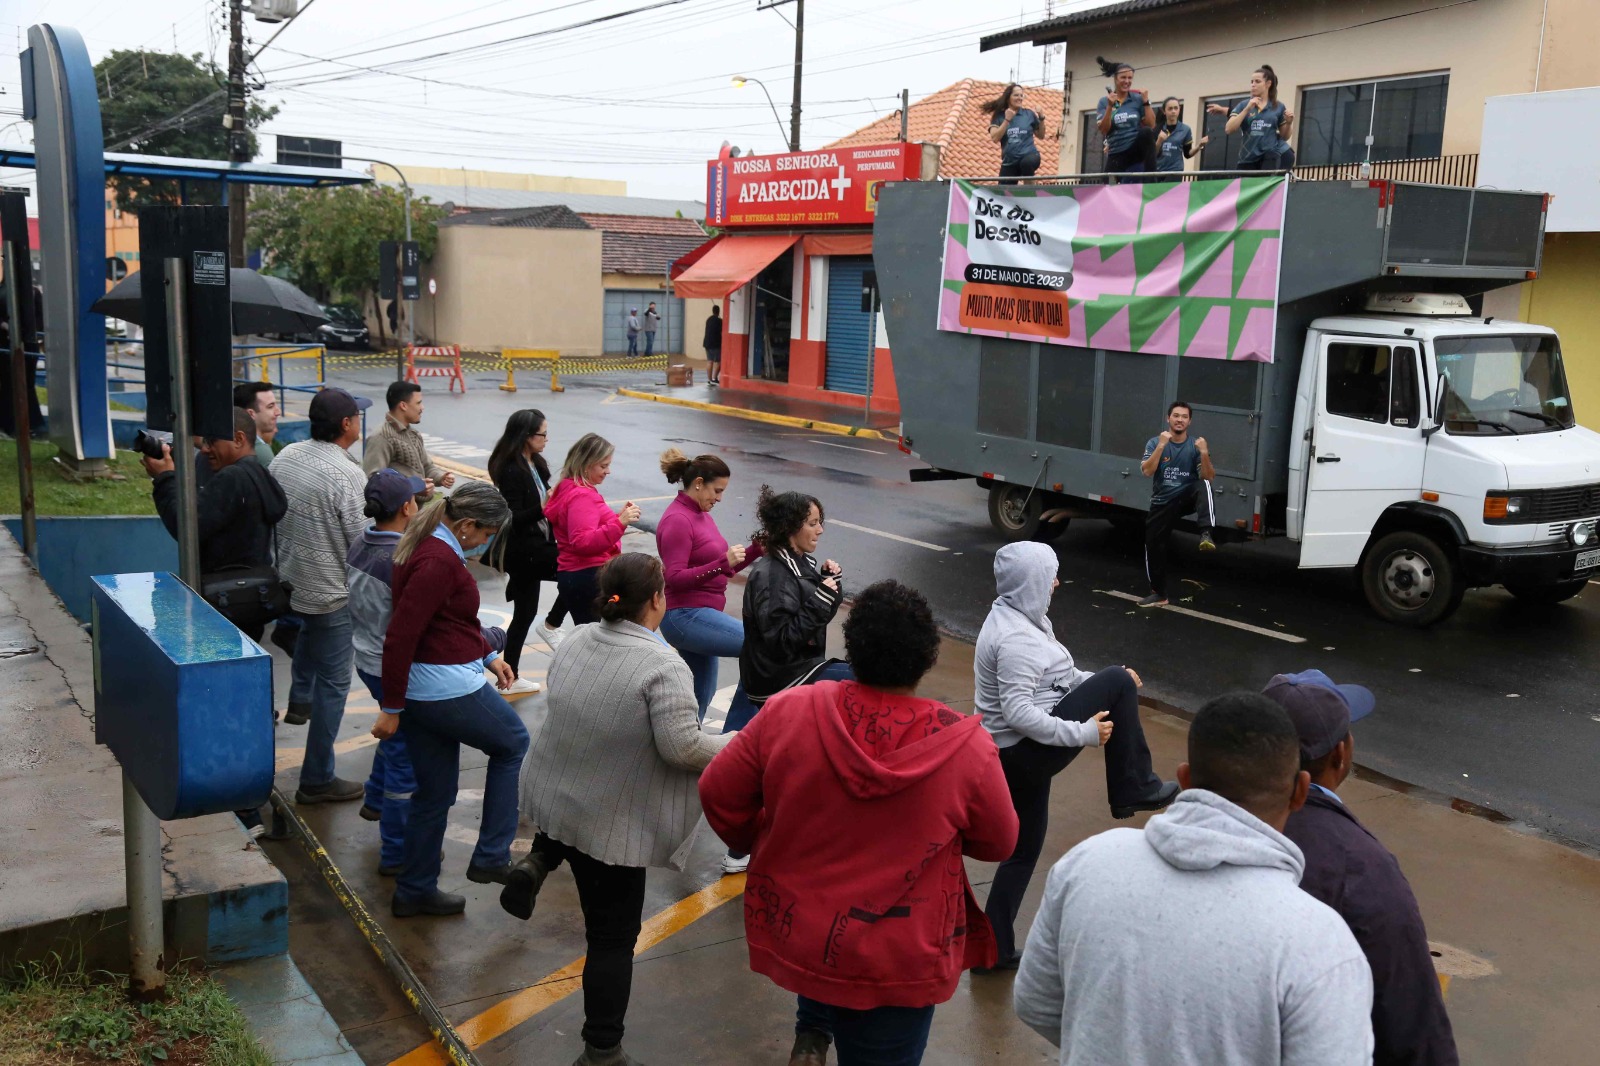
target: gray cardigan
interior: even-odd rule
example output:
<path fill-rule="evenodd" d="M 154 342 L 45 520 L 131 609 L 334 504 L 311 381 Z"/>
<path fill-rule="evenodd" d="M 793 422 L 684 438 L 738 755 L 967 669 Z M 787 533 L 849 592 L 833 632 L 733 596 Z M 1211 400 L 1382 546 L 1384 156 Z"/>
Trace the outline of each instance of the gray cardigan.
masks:
<path fill-rule="evenodd" d="M 732 737 L 704 735 L 699 726 L 691 673 L 679 655 L 647 629 L 628 621 L 582 625 L 558 648 L 548 674 L 548 711 L 531 741 L 521 780 L 521 812 L 547 835 L 607 864 L 632 867 L 669 866 L 680 869 L 701 815 L 697 784 L 699 773 Z"/>

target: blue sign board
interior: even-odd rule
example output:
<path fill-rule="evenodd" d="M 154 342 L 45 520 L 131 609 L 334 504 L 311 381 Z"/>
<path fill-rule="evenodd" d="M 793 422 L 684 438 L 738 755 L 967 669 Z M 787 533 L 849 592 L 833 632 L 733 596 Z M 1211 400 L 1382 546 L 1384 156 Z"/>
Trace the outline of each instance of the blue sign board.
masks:
<path fill-rule="evenodd" d="M 164 821 L 254 807 L 267 801 L 275 770 L 271 657 L 173 574 L 161 572 L 97 576 L 92 579 L 91 600 L 94 666 L 96 739 L 110 748 L 152 811 Z"/>

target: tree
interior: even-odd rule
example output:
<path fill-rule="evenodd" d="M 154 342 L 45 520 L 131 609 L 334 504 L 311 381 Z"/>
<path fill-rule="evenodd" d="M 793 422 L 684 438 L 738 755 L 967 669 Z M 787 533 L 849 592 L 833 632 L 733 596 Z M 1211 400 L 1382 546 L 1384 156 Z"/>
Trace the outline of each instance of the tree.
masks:
<path fill-rule="evenodd" d="M 116 49 L 94 66 L 106 149 L 149 155 L 223 160 L 228 157 L 227 132 L 221 121 L 227 109 L 226 73 L 199 54 L 192 56 Z M 178 203 L 180 190 L 175 180 L 120 177 L 111 178 L 119 208 L 136 211 L 143 203 Z M 189 202 L 218 203 L 222 198 L 215 182 L 193 182 L 187 190 Z M 254 129 L 277 113 L 277 108 L 250 103 L 246 113 L 246 129 Z M 253 135 L 248 140 L 253 158 L 258 146 Z"/>
<path fill-rule="evenodd" d="M 380 241 L 405 238 L 404 195 L 393 187 L 374 184 L 323 189 L 260 189 L 252 199 L 248 243 L 262 250 L 264 263 L 274 273 L 281 273 L 298 286 L 325 299 L 349 299 L 365 307 L 369 300 L 379 323 L 380 340 L 386 343 L 385 318 L 377 296 Z M 419 242 L 422 258 L 431 260 L 437 244 L 437 221 L 444 216 L 444 209 L 424 199 L 412 201 L 413 239 Z"/>

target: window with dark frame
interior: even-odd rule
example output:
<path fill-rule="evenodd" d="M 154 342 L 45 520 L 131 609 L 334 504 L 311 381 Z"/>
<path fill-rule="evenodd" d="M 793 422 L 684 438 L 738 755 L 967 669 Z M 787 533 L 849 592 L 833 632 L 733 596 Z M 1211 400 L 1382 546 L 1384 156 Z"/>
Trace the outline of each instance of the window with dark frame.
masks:
<path fill-rule="evenodd" d="M 1302 90 L 1296 125 L 1297 161 L 1303 167 L 1365 162 L 1368 158 L 1367 137 L 1372 136 L 1371 161 L 1436 158 L 1442 154 L 1442 134 L 1448 95 L 1449 73 L 1427 76 L 1382 79 Z"/>
<path fill-rule="evenodd" d="M 1200 152 L 1199 170 L 1235 170 L 1244 139 L 1243 129 L 1233 134 L 1227 134 L 1226 123 L 1234 107 L 1250 98 L 1248 93 L 1229 96 L 1203 98 L 1201 105 L 1201 113 L 1197 117 L 1199 124 L 1197 136 L 1209 137 L 1210 141 Z M 1206 113 L 1205 108 L 1213 104 L 1222 104 L 1230 114 L 1220 115 Z"/>
<path fill-rule="evenodd" d="M 1332 343 L 1327 348 L 1325 409 L 1329 414 L 1370 422 L 1411 428 L 1420 425 L 1420 395 L 1415 348 L 1372 344 Z"/>
<path fill-rule="evenodd" d="M 1096 112 L 1092 110 L 1083 113 L 1080 147 L 1079 173 L 1088 174 L 1096 174 L 1105 172 L 1104 136 L 1099 130 Z"/>

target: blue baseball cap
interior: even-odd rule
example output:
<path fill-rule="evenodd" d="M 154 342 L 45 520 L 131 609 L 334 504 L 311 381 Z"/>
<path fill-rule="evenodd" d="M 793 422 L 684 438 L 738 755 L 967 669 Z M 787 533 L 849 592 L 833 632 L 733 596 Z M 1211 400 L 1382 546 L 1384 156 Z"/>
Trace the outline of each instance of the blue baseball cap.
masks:
<path fill-rule="evenodd" d="M 365 500 L 377 504 L 387 514 L 394 514 L 427 488 L 422 479 L 406 475 L 392 468 L 383 468 L 373 473 L 368 480 L 365 490 Z"/>
<path fill-rule="evenodd" d="M 1294 724 L 1299 737 L 1302 754 L 1308 759 L 1317 759 L 1327 754 L 1348 735 L 1352 724 L 1370 714 L 1375 709 L 1375 697 L 1368 688 L 1352 684 L 1338 685 L 1321 671 L 1313 669 L 1293 674 L 1276 674 L 1262 692 L 1283 707 Z"/>

